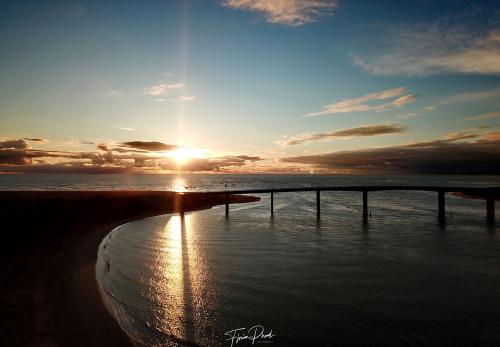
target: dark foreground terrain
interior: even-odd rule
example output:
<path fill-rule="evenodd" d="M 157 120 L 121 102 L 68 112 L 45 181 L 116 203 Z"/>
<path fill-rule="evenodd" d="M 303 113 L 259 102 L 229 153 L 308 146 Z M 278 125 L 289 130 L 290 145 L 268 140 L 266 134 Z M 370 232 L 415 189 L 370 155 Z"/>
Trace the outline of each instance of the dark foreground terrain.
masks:
<path fill-rule="evenodd" d="M 94 271 L 98 244 L 113 228 L 130 220 L 155 215 L 179 211 L 182 198 L 185 211 L 204 209 L 225 203 L 225 195 L 205 195 L 201 193 L 188 193 L 181 197 L 180 193 L 151 191 L 54 192 L 31 191 L 27 192 L 0 192 L 0 210 L 2 214 L 2 222 L 0 304 L 0 346 L 44 346 L 128 345 L 129 341 L 109 314 L 102 303 L 95 279 Z M 231 195 L 229 203 L 241 203 L 259 200 L 254 197 Z"/>

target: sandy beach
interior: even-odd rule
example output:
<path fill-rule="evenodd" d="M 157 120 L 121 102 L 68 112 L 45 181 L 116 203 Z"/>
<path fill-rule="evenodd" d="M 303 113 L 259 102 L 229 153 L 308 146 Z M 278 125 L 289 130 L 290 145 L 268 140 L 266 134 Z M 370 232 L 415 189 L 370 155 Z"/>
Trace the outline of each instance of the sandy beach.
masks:
<path fill-rule="evenodd" d="M 0 341 L 2 345 L 19 346 L 33 345 L 42 346 L 123 346 L 132 344 L 111 316 L 104 305 L 95 280 L 95 266 L 98 244 L 113 228 L 128 221 L 155 215 L 179 211 L 179 194 L 170 192 L 138 191 L 74 192 L 0 192 L 0 207 L 4 212 L 4 221 L 2 251 L 3 257 L 1 293 L 2 311 Z M 184 211 L 209 208 L 225 202 L 225 195 L 208 196 L 198 193 L 184 194 Z M 230 197 L 230 203 L 241 203 L 255 201 L 259 198 L 235 195 Z"/>

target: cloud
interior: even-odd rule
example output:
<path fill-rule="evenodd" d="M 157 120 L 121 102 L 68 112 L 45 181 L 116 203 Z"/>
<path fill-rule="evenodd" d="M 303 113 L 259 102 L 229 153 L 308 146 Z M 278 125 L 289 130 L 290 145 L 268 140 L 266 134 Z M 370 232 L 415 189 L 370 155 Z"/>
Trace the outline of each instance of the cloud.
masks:
<path fill-rule="evenodd" d="M 56 151 L 34 150 L 29 143 L 22 139 L 17 140 L 9 140 L 0 142 L 0 164 L 19 165 L 29 165 L 33 164 L 33 159 L 48 158 L 62 158 L 80 160 L 89 160 L 93 163 L 99 163 L 110 162 L 108 153 L 103 154 L 91 152 L 78 152 Z"/>
<path fill-rule="evenodd" d="M 500 111 L 495 111 L 497 112 L 492 112 L 478 115 L 470 116 L 465 119 L 469 120 L 489 120 L 491 119 L 500 118 Z"/>
<path fill-rule="evenodd" d="M 323 170 L 330 172 L 372 174 L 376 173 L 393 174 L 405 173 L 426 174 L 500 174 L 500 132 L 483 134 L 476 142 L 455 142 L 458 138 L 439 140 L 389 147 L 334 152 L 324 154 L 288 157 L 281 160 L 287 163 L 293 163 L 309 165 L 316 169 Z"/>
<path fill-rule="evenodd" d="M 500 141 L 500 131 L 493 131 L 482 135 L 481 138 L 488 141 Z"/>
<path fill-rule="evenodd" d="M 480 101 L 482 100 L 496 98 L 500 97 L 500 88 L 493 88 L 495 89 L 472 92 L 467 92 L 455 94 L 448 97 L 441 101 L 441 104 L 449 104 L 460 103 Z"/>
<path fill-rule="evenodd" d="M 116 90 L 110 90 L 108 91 L 107 91 L 106 95 L 109 96 L 115 97 L 119 97 L 123 95 L 123 92 Z"/>
<path fill-rule="evenodd" d="M 389 109 L 402 107 L 409 103 L 415 102 L 416 94 L 406 94 L 407 92 L 406 88 L 399 87 L 383 91 L 369 94 L 357 98 L 349 99 L 345 99 L 338 102 L 323 107 L 321 111 L 307 114 L 304 116 L 308 117 L 336 113 L 341 113 L 365 111 L 384 111 Z M 389 99 L 395 99 L 389 102 L 374 104 L 369 102 L 371 101 L 386 100 Z"/>
<path fill-rule="evenodd" d="M 23 152 L 32 148 L 28 142 L 23 139 L 13 140 L 0 141 L 0 164 L 23 165 L 31 163 L 31 159 L 19 154 Z"/>
<path fill-rule="evenodd" d="M 391 108 L 398 107 L 402 107 L 406 105 L 407 104 L 412 103 L 416 100 L 416 95 L 414 94 L 410 94 L 412 95 L 405 95 L 401 97 L 398 98 L 392 102 L 388 104 L 382 105 L 383 107 L 379 109 L 382 110 L 389 109 Z"/>
<path fill-rule="evenodd" d="M 433 106 L 425 106 L 427 107 L 422 107 L 422 108 L 414 112 L 405 113 L 400 115 L 397 115 L 396 118 L 404 119 L 408 119 L 416 117 L 424 113 L 426 113 L 434 111 L 436 108 Z"/>
<path fill-rule="evenodd" d="M 0 163 L 0 171 L 12 173 L 41 173 L 60 174 L 58 173 L 67 174 L 120 174 L 133 172 L 133 168 L 120 166 L 105 166 L 97 164 L 91 164 L 71 162 L 63 162 L 59 163 L 51 164 L 46 163 L 31 165 L 4 165 Z"/>
<path fill-rule="evenodd" d="M 167 157 L 163 154 L 156 151 L 163 151 L 176 150 L 178 146 L 152 141 L 133 141 L 116 144 L 110 144 L 102 143 L 97 145 L 96 151 L 82 152 L 38 150 L 31 147 L 29 143 L 22 139 L 0 141 L 0 171 L 5 172 L 83 173 L 123 173 L 146 172 L 160 172 L 164 170 L 175 171 L 179 170 L 188 172 L 221 171 L 238 169 L 250 163 L 262 160 L 259 156 L 243 155 L 225 156 L 213 158 L 193 158 L 181 165 L 173 158 Z"/>
<path fill-rule="evenodd" d="M 241 155 L 235 157 L 239 159 L 241 160 L 248 161 L 259 161 L 263 159 L 258 156 Z"/>
<path fill-rule="evenodd" d="M 171 84 L 163 83 L 159 83 L 161 84 L 154 85 L 150 87 L 145 88 L 144 93 L 146 95 L 151 96 L 155 96 L 157 97 L 169 95 L 173 90 L 176 90 L 184 88 L 184 85 L 179 83 Z"/>
<path fill-rule="evenodd" d="M 213 158 L 202 158 L 192 159 L 182 165 L 182 170 L 189 172 L 219 172 L 243 167 L 249 162 L 253 162 L 263 160 L 257 156 L 240 155 L 238 156 L 225 156 Z M 179 167 L 178 163 L 172 160 L 162 161 L 160 167 L 165 170 L 177 170 Z"/>
<path fill-rule="evenodd" d="M 188 102 L 193 101 L 197 98 L 194 96 L 181 96 L 177 98 L 174 100 L 181 102 Z"/>
<path fill-rule="evenodd" d="M 42 138 L 23 138 L 23 140 L 29 141 L 33 142 L 42 143 L 44 144 L 49 142 L 49 140 Z"/>
<path fill-rule="evenodd" d="M 452 132 L 454 133 L 450 133 L 445 136 L 444 139 L 451 142 L 461 140 L 470 139 L 479 137 L 479 135 L 474 133 L 468 132 Z"/>
<path fill-rule="evenodd" d="M 130 142 L 125 142 L 121 143 L 122 146 L 137 149 L 148 151 L 169 151 L 178 148 L 178 146 L 176 145 L 167 144 L 155 141 L 128 141 Z"/>
<path fill-rule="evenodd" d="M 86 8 L 79 4 L 74 4 L 73 7 L 73 12 L 72 10 L 73 15 L 78 16 L 83 16 L 87 14 L 88 14 L 88 10 Z"/>
<path fill-rule="evenodd" d="M 338 7 L 338 0 L 222 0 L 221 2 L 224 6 L 235 9 L 246 10 L 257 12 L 264 16 L 268 22 L 293 26 L 298 26 L 317 21 L 319 18 L 333 14 L 333 10 Z"/>
<path fill-rule="evenodd" d="M 30 149 L 32 148 L 30 144 L 24 139 L 12 139 L 14 140 L 10 140 L 0 141 L 0 150 L 13 149 Z"/>
<path fill-rule="evenodd" d="M 291 137 L 285 137 L 276 143 L 287 146 L 292 145 L 298 145 L 318 141 L 340 137 L 358 137 L 373 136 L 385 134 L 393 134 L 402 133 L 406 131 L 405 127 L 398 124 L 380 124 L 376 125 L 368 125 L 322 133 L 305 133 Z"/>
<path fill-rule="evenodd" d="M 487 30 L 478 30 L 473 24 L 469 25 L 462 20 L 458 24 L 454 23 L 452 18 L 428 23 L 421 23 L 410 25 L 390 26 L 383 28 L 381 32 L 371 34 L 379 39 L 373 39 L 373 44 L 368 43 L 369 50 L 362 54 L 354 54 L 354 63 L 371 73 L 381 75 L 393 75 L 422 76 L 445 72 L 479 74 L 491 74 L 495 75 L 500 73 L 500 30 L 491 27 Z"/>
<path fill-rule="evenodd" d="M 127 127 L 121 127 L 115 126 L 114 128 L 118 130 L 129 131 L 133 131 L 137 130 L 135 128 Z"/>

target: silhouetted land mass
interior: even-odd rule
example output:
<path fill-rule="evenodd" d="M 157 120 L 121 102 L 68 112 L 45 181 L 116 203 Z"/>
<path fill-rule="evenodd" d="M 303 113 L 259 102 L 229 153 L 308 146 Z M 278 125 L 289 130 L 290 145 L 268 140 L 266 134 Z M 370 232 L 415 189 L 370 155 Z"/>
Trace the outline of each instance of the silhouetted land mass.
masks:
<path fill-rule="evenodd" d="M 179 211 L 181 194 L 170 192 L 146 191 L 57 192 L 31 191 L 27 192 L 0 192 L 0 208 L 2 212 L 1 273 L 0 296 L 0 345 L 11 346 L 47 345 L 54 346 L 100 345 L 105 346 L 130 345 L 129 341 L 103 306 L 99 294 L 94 271 L 98 245 L 102 238 L 115 227 L 130 220 L 155 215 Z M 224 194 L 210 196 L 199 193 L 188 193 L 183 196 L 185 211 L 204 209 L 227 202 Z M 256 202 L 259 198 L 232 194 L 229 198 L 230 203 Z"/>

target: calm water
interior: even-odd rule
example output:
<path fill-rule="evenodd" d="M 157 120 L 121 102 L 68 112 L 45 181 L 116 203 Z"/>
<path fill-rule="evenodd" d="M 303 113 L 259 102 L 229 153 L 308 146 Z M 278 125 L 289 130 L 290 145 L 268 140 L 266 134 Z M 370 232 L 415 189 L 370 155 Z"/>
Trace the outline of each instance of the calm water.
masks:
<path fill-rule="evenodd" d="M 333 176 L 321 175 L 247 175 L 225 174 L 142 175 L 100 174 L 96 175 L 80 174 L 23 174 L 21 175 L 0 175 L 0 191 L 5 190 L 167 190 L 178 190 L 197 191 L 212 190 L 258 188 L 299 187 L 347 185 L 439 185 L 496 186 L 500 185 L 500 176 L 357 176 L 337 175 Z"/>
<path fill-rule="evenodd" d="M 260 325 L 274 336 L 269 339 L 256 339 L 260 343 L 273 341 L 273 345 L 343 345 L 500 344 L 500 242 L 497 225 L 488 226 L 485 221 L 485 201 L 469 200 L 447 195 L 448 222 L 443 226 L 436 222 L 436 194 L 423 192 L 381 192 L 368 195 L 372 217 L 366 226 L 361 221 L 361 193 L 322 193 L 322 219 L 318 222 L 315 217 L 315 196 L 311 193 L 284 193 L 275 195 L 275 217 L 270 219 L 268 195 L 259 202 L 231 207 L 230 217 L 225 219 L 223 207 L 187 214 L 183 221 L 178 215 L 166 215 L 135 221 L 117 228 L 100 244 L 97 277 L 107 302 L 125 331 L 140 345 L 178 345 L 188 341 L 207 346 L 230 345 L 228 331 Z M 167 188 L 179 184 L 194 190 L 249 187 L 370 184 L 500 185 L 498 177 L 414 177 L 252 176 L 192 176 L 184 177 L 182 185 L 175 177 L 136 177 L 129 185 L 141 189 Z M 243 340 L 233 346 L 251 346 L 251 341 Z"/>

